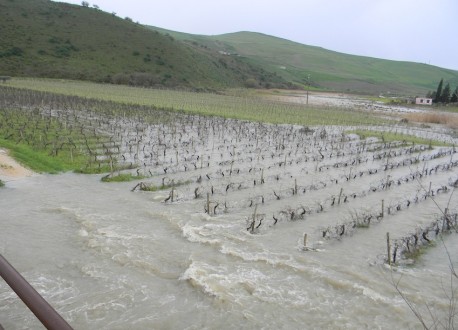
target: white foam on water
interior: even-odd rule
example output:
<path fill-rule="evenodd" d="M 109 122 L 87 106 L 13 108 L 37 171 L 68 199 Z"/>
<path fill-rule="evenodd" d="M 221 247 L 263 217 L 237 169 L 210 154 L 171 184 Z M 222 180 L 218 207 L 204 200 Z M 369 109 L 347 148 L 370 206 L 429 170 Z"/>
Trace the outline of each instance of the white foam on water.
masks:
<path fill-rule="evenodd" d="M 198 288 L 208 295 L 222 301 L 230 301 L 238 305 L 243 306 L 251 305 L 258 299 L 263 302 L 280 306 L 287 305 L 294 307 L 310 307 L 313 305 L 311 300 L 308 296 L 308 292 L 297 286 L 296 283 L 300 283 L 300 276 L 294 275 L 283 277 L 281 271 L 271 270 L 265 273 L 259 269 L 253 268 L 251 263 L 243 263 L 236 265 L 234 269 L 224 265 L 212 265 L 206 262 L 193 260 L 188 268 L 179 279 L 186 280 L 194 287 Z"/>
<path fill-rule="evenodd" d="M 262 262 L 270 265 L 276 267 L 285 267 L 292 268 L 296 270 L 305 270 L 306 268 L 301 265 L 289 254 L 275 253 L 264 250 L 260 251 L 254 251 L 244 248 L 237 247 L 233 245 L 228 245 L 226 244 L 221 247 L 220 252 L 224 254 L 239 258 L 245 261 L 256 262 Z"/>
<path fill-rule="evenodd" d="M 176 279 L 180 276 L 179 275 L 178 273 L 170 272 L 166 272 L 168 271 L 164 270 L 161 264 L 157 264 L 153 262 L 150 262 L 145 260 L 135 259 L 136 260 L 131 260 L 131 264 L 136 267 L 144 271 L 146 271 L 164 279 Z"/>
<path fill-rule="evenodd" d="M 194 226 L 189 223 L 185 223 L 181 228 L 183 236 L 191 242 L 202 243 L 212 245 L 220 245 L 221 242 L 222 241 L 216 238 L 213 238 L 213 232 L 210 227 L 204 226 Z"/>
<path fill-rule="evenodd" d="M 192 286 L 199 288 L 205 293 L 211 296 L 218 297 L 216 298 L 224 299 L 225 295 L 225 291 L 223 287 L 218 283 L 217 277 L 222 277 L 216 273 L 216 268 L 212 267 L 207 264 L 202 262 L 192 261 L 189 266 L 179 279 L 188 281 Z"/>
<path fill-rule="evenodd" d="M 361 292 L 364 295 L 375 301 L 382 302 L 387 304 L 391 304 L 393 301 L 392 299 L 382 295 L 378 293 L 372 289 L 362 285 L 355 283 L 353 286 L 356 290 Z"/>
<path fill-rule="evenodd" d="M 169 193 L 164 193 L 160 192 L 162 193 L 156 193 L 152 196 L 152 200 L 156 202 L 161 202 L 165 200 L 169 195 Z"/>

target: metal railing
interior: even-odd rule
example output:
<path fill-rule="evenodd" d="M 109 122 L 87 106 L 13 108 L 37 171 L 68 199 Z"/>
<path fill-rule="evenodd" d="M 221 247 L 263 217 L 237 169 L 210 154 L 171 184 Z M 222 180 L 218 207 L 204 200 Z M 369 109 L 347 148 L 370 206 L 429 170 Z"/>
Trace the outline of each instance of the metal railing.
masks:
<path fill-rule="evenodd" d="M 0 253 L 0 275 L 5 281 L 35 315 L 48 330 L 60 330 L 73 329 L 55 310 L 20 274 Z"/>

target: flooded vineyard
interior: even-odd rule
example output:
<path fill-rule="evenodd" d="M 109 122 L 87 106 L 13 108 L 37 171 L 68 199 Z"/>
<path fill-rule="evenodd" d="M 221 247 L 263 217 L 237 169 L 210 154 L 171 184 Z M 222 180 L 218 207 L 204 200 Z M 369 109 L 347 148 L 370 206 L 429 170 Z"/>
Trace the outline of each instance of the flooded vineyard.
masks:
<path fill-rule="evenodd" d="M 73 145 L 61 135 L 49 143 L 55 153 L 73 151 L 90 155 L 85 168 L 104 167 L 108 173 L 93 175 L 72 174 L 41 175 L 10 182 L 0 192 L 0 250 L 76 329 L 169 328 L 173 329 L 308 328 L 421 328 L 421 324 L 404 299 L 413 304 L 428 324 L 448 323 L 451 290 L 455 290 L 456 280 L 450 280 L 450 264 L 458 267 L 457 209 L 458 161 L 455 146 L 442 147 L 372 138 L 361 140 L 348 127 L 273 125 L 220 118 L 136 109 L 137 114 L 124 109 L 103 112 L 98 111 L 17 107 L 32 126 L 40 120 L 58 122 L 65 132 L 80 131 L 84 137 Z M 0 313 L 2 325 L 8 329 L 40 328 L 38 322 L 4 283 L 0 281 Z M 443 132 L 430 129 L 385 126 L 371 129 L 409 134 L 453 144 L 458 142 Z M 137 180 L 128 182 L 105 182 L 127 174 Z M 17 135 L 11 128 L 12 137 L 27 139 L 25 130 Z"/>

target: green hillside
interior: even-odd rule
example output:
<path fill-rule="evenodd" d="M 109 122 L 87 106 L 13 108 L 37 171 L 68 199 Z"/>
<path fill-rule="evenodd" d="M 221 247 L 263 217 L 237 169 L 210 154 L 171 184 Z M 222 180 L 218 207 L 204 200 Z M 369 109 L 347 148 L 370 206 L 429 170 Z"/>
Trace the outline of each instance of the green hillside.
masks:
<path fill-rule="evenodd" d="M 193 43 L 198 43 L 213 49 L 240 55 L 247 58 L 250 62 L 263 67 L 266 71 L 273 72 L 287 80 L 300 84 L 306 84 L 308 76 L 314 86 L 327 89 L 343 91 L 351 91 L 371 93 L 414 94 L 423 94 L 431 90 L 435 90 L 441 78 L 454 86 L 458 84 L 458 71 L 451 70 L 418 63 L 393 61 L 367 57 L 344 54 L 317 47 L 300 44 L 284 39 L 253 32 L 241 32 L 212 36 L 206 36 L 186 34 L 159 29 L 161 31 L 170 33 L 177 39 Z"/>
<path fill-rule="evenodd" d="M 264 82 L 275 87 L 287 87 L 283 79 L 245 61 L 240 58 L 223 56 L 214 50 L 175 40 L 172 36 L 153 31 L 133 22 L 129 18 L 124 19 L 97 9 L 46 0 L 0 0 L 0 75 L 64 78 L 149 86 L 207 88 L 241 87 L 251 80 Z"/>
<path fill-rule="evenodd" d="M 44 0 L 0 0 L 0 75 L 36 77 L 61 78 L 144 86 L 214 90 L 235 87 L 289 88 L 306 85 L 309 77 L 312 86 L 322 89 L 369 93 L 424 95 L 427 91 L 434 90 L 441 78 L 453 86 L 458 85 L 458 72 L 418 63 L 400 62 L 343 54 L 258 33 L 242 32 L 213 36 L 192 35 L 143 26 L 127 18 L 121 18 L 98 9 Z"/>

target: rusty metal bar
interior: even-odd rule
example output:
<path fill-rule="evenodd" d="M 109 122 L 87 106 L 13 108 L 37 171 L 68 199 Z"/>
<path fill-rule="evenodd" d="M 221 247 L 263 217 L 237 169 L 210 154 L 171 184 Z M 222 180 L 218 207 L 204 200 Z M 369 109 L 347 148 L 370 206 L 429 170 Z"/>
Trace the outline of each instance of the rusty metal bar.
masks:
<path fill-rule="evenodd" d="M 35 315 L 48 330 L 64 330 L 68 329 L 71 330 L 72 328 L 54 309 L 20 274 L 0 253 L 0 275 Z"/>

